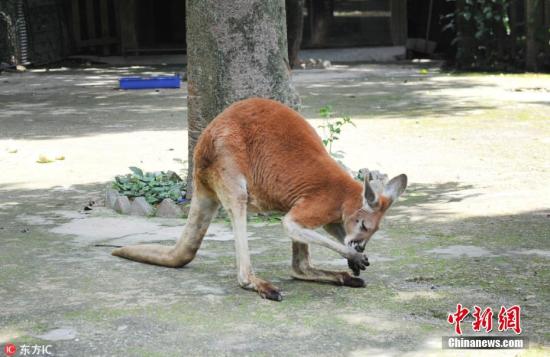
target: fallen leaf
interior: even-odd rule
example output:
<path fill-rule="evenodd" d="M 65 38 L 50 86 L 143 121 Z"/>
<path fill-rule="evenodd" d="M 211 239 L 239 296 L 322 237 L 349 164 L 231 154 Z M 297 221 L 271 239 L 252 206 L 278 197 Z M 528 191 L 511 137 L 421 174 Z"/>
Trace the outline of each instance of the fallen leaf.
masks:
<path fill-rule="evenodd" d="M 35 162 L 42 164 L 46 163 L 50 163 L 54 161 L 48 158 L 48 157 L 44 155 L 41 155 L 37 158 L 39 159 Z"/>

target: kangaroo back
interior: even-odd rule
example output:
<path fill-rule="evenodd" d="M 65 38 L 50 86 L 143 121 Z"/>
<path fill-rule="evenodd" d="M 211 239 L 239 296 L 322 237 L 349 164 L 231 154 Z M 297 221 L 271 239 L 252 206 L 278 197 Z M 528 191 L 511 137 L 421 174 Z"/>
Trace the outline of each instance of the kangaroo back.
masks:
<path fill-rule="evenodd" d="M 328 154 L 319 136 L 303 117 L 293 110 L 276 101 L 266 99 L 252 98 L 235 103 L 222 112 L 206 129 L 199 139 L 194 153 L 195 169 L 194 178 L 208 187 L 215 187 L 221 171 L 229 169 L 228 165 L 241 174 L 246 182 L 249 198 L 257 210 L 275 210 L 286 212 L 301 198 L 313 195 L 343 195 L 337 190 L 356 185 L 351 177 Z"/>

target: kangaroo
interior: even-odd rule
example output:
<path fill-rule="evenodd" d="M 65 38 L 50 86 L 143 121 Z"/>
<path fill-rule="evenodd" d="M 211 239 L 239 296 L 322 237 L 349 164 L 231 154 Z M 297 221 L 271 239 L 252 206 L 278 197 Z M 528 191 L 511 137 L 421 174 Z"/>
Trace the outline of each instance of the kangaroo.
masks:
<path fill-rule="evenodd" d="M 258 292 L 262 298 L 281 301 L 282 297 L 278 288 L 253 274 L 247 240 L 247 210 L 258 212 L 276 211 L 285 213 L 282 223 L 286 232 L 292 241 L 292 276 L 297 279 L 330 283 L 352 287 L 365 287 L 364 281 L 356 276 L 370 264 L 364 250 L 371 236 L 378 230 L 381 218 L 407 187 L 407 177 L 403 174 L 393 178 L 378 192 L 371 187 L 367 176 L 363 185 L 351 177 L 327 152 L 320 137 L 301 115 L 284 105 L 273 100 L 253 98 L 234 103 L 217 116 L 201 134 L 194 151 L 194 190 L 188 219 L 181 237 L 174 246 L 152 245 L 135 245 L 114 249 L 113 255 L 145 263 L 175 268 L 184 266 L 193 260 L 206 232 L 220 205 L 227 211 L 231 219 L 235 243 L 238 282 L 241 287 Z M 311 266 L 309 248 L 312 243 L 334 250 L 346 259 L 355 276 L 347 272 L 322 270 Z M 314 229 L 324 228 L 335 240 L 325 236 Z"/>

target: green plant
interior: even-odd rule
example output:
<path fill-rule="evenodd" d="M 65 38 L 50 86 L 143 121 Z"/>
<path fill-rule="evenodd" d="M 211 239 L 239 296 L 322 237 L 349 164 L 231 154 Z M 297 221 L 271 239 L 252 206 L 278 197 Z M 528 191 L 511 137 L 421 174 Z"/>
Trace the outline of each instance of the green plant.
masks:
<path fill-rule="evenodd" d="M 253 223 L 262 223 L 273 224 L 282 222 L 283 216 L 281 213 L 277 212 L 272 212 L 274 213 L 261 213 L 255 214 L 250 217 L 249 221 Z"/>
<path fill-rule="evenodd" d="M 343 127 L 347 124 L 355 125 L 352 121 L 350 116 L 344 115 L 340 118 L 334 118 L 334 113 L 332 110 L 332 106 L 327 105 L 320 108 L 319 114 L 325 121 L 324 125 L 317 126 L 323 130 L 324 136 L 322 140 L 329 153 L 334 156 L 332 149 L 332 145 L 334 141 L 338 140 L 341 133 Z"/>
<path fill-rule="evenodd" d="M 160 203 L 164 198 L 169 198 L 175 201 L 181 200 L 184 195 L 185 187 L 185 182 L 175 173 L 171 171 L 163 172 L 157 172 L 153 173 L 149 172 L 145 173 L 140 169 L 136 167 L 130 167 L 131 174 L 116 176 L 112 187 L 122 194 L 131 198 L 138 197 L 144 197 L 148 203 L 153 204 Z"/>
<path fill-rule="evenodd" d="M 508 13 L 512 0 L 464 0 L 458 4 L 456 12 L 445 15 L 442 20 L 446 23 L 442 30 L 456 31 L 456 35 L 452 43 L 457 45 L 456 59 L 459 67 L 466 68 L 474 68 L 490 70 L 495 69 L 506 69 L 509 65 L 518 66 L 522 61 L 522 54 L 512 50 L 520 38 L 513 38 L 510 20 Z M 452 2 L 457 0 L 446 0 Z"/>

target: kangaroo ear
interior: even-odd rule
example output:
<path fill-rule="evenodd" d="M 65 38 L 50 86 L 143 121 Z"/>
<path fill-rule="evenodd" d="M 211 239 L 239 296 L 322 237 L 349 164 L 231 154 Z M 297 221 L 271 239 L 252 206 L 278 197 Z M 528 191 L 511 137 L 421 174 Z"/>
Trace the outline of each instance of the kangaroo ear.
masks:
<path fill-rule="evenodd" d="M 368 171 L 365 175 L 364 180 L 364 198 L 366 199 L 367 203 L 370 207 L 375 207 L 377 202 L 377 196 L 375 192 L 371 186 L 369 182 L 369 178 L 370 174 Z"/>
<path fill-rule="evenodd" d="M 399 197 L 405 190 L 407 186 L 407 182 L 408 180 L 406 174 L 401 174 L 391 179 L 388 183 L 384 188 L 383 195 L 391 199 L 392 203 L 396 201 Z"/>

